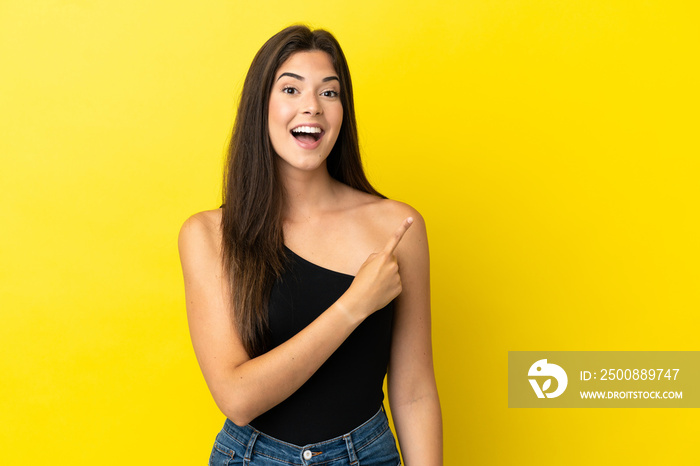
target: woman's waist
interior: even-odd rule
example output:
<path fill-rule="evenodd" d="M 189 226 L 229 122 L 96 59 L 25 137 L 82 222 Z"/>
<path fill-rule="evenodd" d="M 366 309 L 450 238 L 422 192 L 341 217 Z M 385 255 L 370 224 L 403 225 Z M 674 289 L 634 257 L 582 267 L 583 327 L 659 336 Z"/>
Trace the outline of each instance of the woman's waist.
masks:
<path fill-rule="evenodd" d="M 386 431 L 389 427 L 387 416 L 381 404 L 378 410 L 370 417 L 350 430 L 338 435 L 332 434 L 324 440 L 317 439 L 307 442 L 295 443 L 283 438 L 277 437 L 271 433 L 251 424 L 242 427 L 236 425 L 227 418 L 223 430 L 231 437 L 242 445 L 248 445 L 255 434 L 255 451 L 263 454 L 277 452 L 282 448 L 291 455 L 303 454 L 304 451 L 309 450 L 317 454 L 323 453 L 332 457 L 335 451 L 342 452 L 346 451 L 348 442 L 352 442 L 355 449 L 359 450 Z M 299 428 L 304 424 L 300 419 L 296 424 L 290 427 Z"/>

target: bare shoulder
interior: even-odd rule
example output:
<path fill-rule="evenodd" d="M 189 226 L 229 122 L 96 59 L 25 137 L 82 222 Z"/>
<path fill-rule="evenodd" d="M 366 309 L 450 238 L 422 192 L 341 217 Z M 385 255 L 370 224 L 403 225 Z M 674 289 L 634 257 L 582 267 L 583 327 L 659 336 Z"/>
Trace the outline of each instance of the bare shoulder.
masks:
<path fill-rule="evenodd" d="M 180 230 L 178 238 L 178 245 L 181 257 L 191 253 L 195 255 L 206 253 L 218 255 L 220 250 L 221 236 L 220 226 L 221 222 L 222 209 L 215 209 L 213 210 L 203 211 L 192 215 L 185 220 Z"/>
<path fill-rule="evenodd" d="M 410 240 L 407 242 L 420 241 L 424 241 L 426 236 L 425 229 L 426 231 L 424 217 L 414 208 L 406 203 L 389 199 L 380 199 L 375 202 L 368 205 L 369 215 L 379 223 L 374 226 L 386 235 L 395 231 L 407 217 L 413 218 L 413 223 L 406 234 L 405 239 Z"/>
<path fill-rule="evenodd" d="M 405 262 L 404 257 L 418 257 L 418 253 L 422 255 L 427 254 L 427 235 L 424 218 L 417 210 L 407 203 L 365 194 L 366 202 L 362 203 L 358 210 L 357 224 L 361 225 L 362 233 L 367 239 L 371 251 L 376 251 L 384 247 L 389 239 L 399 228 L 408 217 L 412 217 L 414 221 L 401 240 L 395 251 L 400 262 Z"/>
<path fill-rule="evenodd" d="M 399 220 L 400 221 L 407 217 L 412 217 L 416 220 L 422 220 L 421 214 L 413 207 L 406 203 L 390 199 L 380 199 L 374 204 L 374 208 L 377 209 L 377 213 L 385 217 L 389 217 L 393 221 Z"/>
<path fill-rule="evenodd" d="M 181 233 L 190 231 L 191 230 L 205 230 L 214 233 L 219 234 L 222 214 L 222 209 L 218 209 L 202 211 L 194 214 L 185 220 L 181 229 Z"/>

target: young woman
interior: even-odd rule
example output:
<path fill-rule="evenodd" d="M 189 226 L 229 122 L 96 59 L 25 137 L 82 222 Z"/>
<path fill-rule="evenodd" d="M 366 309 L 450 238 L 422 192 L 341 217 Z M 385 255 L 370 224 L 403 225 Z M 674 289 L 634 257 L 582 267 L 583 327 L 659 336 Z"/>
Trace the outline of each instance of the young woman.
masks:
<path fill-rule="evenodd" d="M 430 326 L 429 263 L 425 225 L 419 213 L 406 204 L 386 199 L 374 190 L 365 177 L 360 160 L 350 76 L 345 58 L 335 38 L 329 32 L 293 25 L 267 40 L 254 59 L 244 83 L 224 176 L 224 206 L 195 214 L 184 223 L 179 238 L 190 332 L 196 356 L 211 393 L 227 420 L 216 438 L 209 464 L 287 465 L 291 464 L 356 465 L 398 465 L 401 461 L 383 408 L 382 382 L 388 371 L 389 401 L 405 465 L 442 465 L 441 413 L 433 369 Z"/>

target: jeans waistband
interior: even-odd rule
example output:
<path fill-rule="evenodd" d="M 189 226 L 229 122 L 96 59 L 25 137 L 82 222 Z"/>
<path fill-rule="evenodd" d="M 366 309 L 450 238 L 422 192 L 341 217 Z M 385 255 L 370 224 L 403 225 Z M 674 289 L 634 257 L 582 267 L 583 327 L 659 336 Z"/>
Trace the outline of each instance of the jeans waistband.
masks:
<path fill-rule="evenodd" d="M 234 440 L 246 448 L 245 456 L 249 461 L 254 454 L 263 456 L 282 461 L 294 460 L 292 464 L 309 465 L 349 457 L 351 462 L 356 461 L 356 451 L 362 449 L 380 436 L 389 428 L 387 417 L 383 405 L 374 416 L 358 427 L 346 434 L 326 441 L 300 446 L 285 442 L 261 432 L 249 425 L 242 427 L 235 424 L 227 418 L 224 424 L 224 431 Z"/>

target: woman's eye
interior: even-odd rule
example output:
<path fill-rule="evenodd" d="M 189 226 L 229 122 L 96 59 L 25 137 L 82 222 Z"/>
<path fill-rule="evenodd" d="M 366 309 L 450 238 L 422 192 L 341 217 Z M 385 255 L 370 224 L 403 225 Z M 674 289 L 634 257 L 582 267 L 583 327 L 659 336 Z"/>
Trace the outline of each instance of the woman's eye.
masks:
<path fill-rule="evenodd" d="M 292 87 L 284 87 L 282 91 L 283 93 L 292 94 L 296 93 L 296 89 Z"/>
<path fill-rule="evenodd" d="M 340 94 L 339 93 L 333 90 L 327 90 L 322 93 L 323 96 L 328 97 L 336 97 Z"/>

